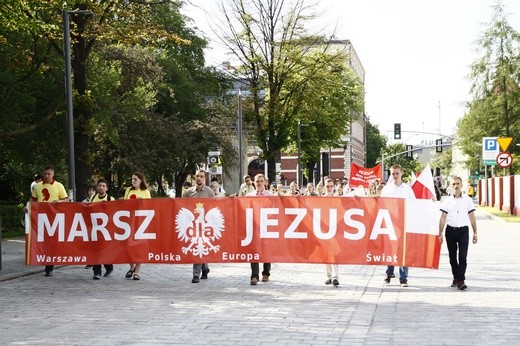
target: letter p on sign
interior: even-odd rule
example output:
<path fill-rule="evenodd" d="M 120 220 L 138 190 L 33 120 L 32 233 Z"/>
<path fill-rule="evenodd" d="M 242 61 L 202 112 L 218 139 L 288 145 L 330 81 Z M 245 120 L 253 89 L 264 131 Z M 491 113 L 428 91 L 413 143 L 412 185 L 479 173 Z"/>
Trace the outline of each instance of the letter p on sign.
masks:
<path fill-rule="evenodd" d="M 493 151 L 498 150 L 497 144 L 497 140 L 494 138 L 486 138 L 484 141 L 484 147 L 486 151 Z"/>

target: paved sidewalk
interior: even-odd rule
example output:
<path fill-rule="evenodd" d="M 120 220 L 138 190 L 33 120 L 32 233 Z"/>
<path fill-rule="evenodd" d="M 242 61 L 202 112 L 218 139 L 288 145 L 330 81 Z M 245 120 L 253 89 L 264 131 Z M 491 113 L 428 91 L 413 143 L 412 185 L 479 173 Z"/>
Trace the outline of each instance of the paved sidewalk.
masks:
<path fill-rule="evenodd" d="M 271 282 L 249 286 L 250 270 L 248 264 L 213 264 L 208 279 L 196 284 L 191 284 L 191 265 L 142 265 L 142 281 L 124 280 L 127 265 L 117 265 L 113 274 L 98 281 L 92 280 L 92 271 L 79 266 L 62 267 L 55 270 L 52 278 L 45 278 L 41 268 L 26 267 L 16 276 L 35 270 L 39 273 L 0 282 L 0 322 L 2 326 L 0 344 L 148 345 L 152 344 L 217 345 L 512 345 L 520 338 L 520 258 L 517 253 L 520 236 L 520 224 L 508 224 L 477 209 L 479 243 L 469 248 L 467 279 L 468 291 L 461 291 L 450 287 L 451 275 L 445 244 L 441 256 L 440 270 L 410 268 L 409 288 L 401 288 L 395 279 L 388 285 L 383 283 L 385 267 L 340 265 L 340 286 L 336 288 L 324 285 L 326 265 L 292 264 L 273 264 Z M 0 278 L 4 281 L 7 269 L 10 253 L 4 253 L 4 268 L 0 273 Z M 2 250 L 8 252 L 11 245 L 15 248 L 18 244 L 7 244 L 3 241 Z"/>

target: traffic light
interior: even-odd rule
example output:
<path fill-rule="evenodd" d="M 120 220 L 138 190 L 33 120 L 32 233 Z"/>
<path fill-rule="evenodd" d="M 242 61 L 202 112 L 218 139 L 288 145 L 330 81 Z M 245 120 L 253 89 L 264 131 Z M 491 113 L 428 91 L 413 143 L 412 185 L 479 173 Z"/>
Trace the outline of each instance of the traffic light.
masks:
<path fill-rule="evenodd" d="M 401 124 L 399 123 L 394 123 L 394 139 L 401 139 Z"/>
<path fill-rule="evenodd" d="M 406 157 L 408 158 L 412 158 L 413 156 L 413 146 L 411 145 L 406 145 Z"/>
<path fill-rule="evenodd" d="M 329 154 L 324 152 L 322 154 L 322 176 L 328 176 L 329 174 Z"/>
<path fill-rule="evenodd" d="M 437 153 L 441 153 L 442 151 L 442 139 L 437 139 L 435 142 L 436 147 L 436 151 Z"/>

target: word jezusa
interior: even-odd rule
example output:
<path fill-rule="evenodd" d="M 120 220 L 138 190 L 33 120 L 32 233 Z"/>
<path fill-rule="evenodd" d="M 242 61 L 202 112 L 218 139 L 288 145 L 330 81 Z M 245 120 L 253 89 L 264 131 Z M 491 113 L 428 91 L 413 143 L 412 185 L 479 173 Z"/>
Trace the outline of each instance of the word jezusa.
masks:
<path fill-rule="evenodd" d="M 322 228 L 322 209 L 312 209 L 312 215 L 308 215 L 308 209 L 302 208 L 284 208 L 281 213 L 279 208 L 260 208 L 259 233 L 259 237 L 263 239 L 275 239 L 280 238 L 280 233 L 283 233 L 283 238 L 288 239 L 308 239 L 309 235 L 307 231 L 299 231 L 299 228 L 306 218 L 311 218 L 312 232 L 317 239 L 326 240 L 336 237 L 338 225 L 338 209 L 329 209 L 329 216 L 328 229 L 324 231 Z M 367 230 L 366 224 L 361 220 L 357 220 L 354 218 L 364 218 L 364 210 L 358 208 L 346 209 L 342 216 L 342 220 L 346 227 L 343 231 L 343 238 L 350 240 L 359 240 L 365 237 Z M 381 235 L 387 235 L 390 240 L 397 240 L 397 236 L 392 222 L 390 212 L 386 209 L 379 209 L 376 216 L 372 229 L 371 228 L 369 240 L 375 240 Z M 246 208 L 246 238 L 241 241 L 241 246 L 246 246 L 252 243 L 255 222 L 252 208 Z M 291 217 L 295 216 L 291 224 L 284 231 L 270 231 L 269 228 L 275 228 L 279 226 L 279 218 Z"/>

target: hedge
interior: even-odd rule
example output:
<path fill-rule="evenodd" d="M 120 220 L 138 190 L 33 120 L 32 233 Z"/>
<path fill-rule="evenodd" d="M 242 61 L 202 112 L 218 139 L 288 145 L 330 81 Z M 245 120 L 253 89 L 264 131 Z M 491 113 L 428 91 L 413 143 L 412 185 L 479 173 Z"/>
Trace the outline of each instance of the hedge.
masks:
<path fill-rule="evenodd" d="M 23 209 L 23 205 L 18 204 L 14 204 L 11 202 L 0 202 L 0 213 L 2 229 L 2 232 L 5 232 L 15 230 L 23 229 L 22 221 L 24 218 Z"/>

